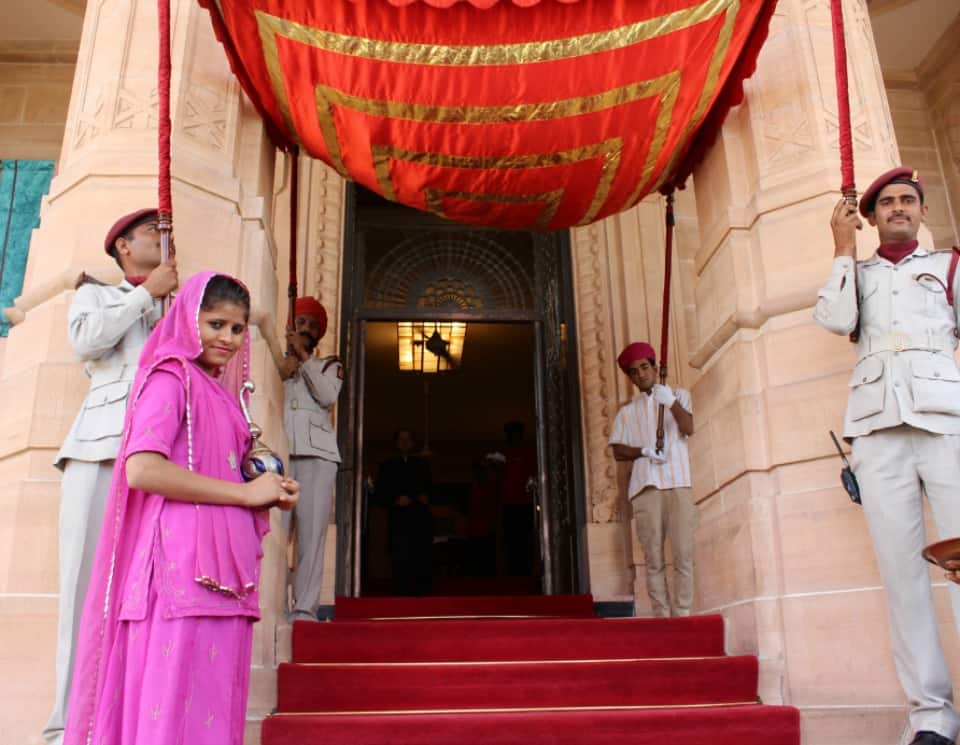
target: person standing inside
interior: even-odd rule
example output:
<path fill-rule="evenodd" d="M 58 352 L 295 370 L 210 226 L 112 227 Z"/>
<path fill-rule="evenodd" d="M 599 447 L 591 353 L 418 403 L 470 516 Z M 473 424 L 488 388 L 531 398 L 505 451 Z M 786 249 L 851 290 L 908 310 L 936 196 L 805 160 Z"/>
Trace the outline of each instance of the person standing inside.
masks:
<path fill-rule="evenodd" d="M 429 502 L 432 485 L 432 474 L 429 462 L 413 454 L 414 438 L 411 430 L 401 428 L 393 436 L 398 455 L 380 464 L 375 484 L 375 499 L 389 509 L 388 535 L 388 548 L 391 558 L 393 589 L 397 595 L 421 596 L 430 595 L 432 588 L 432 553 L 434 521 Z"/>
<path fill-rule="evenodd" d="M 887 598 L 892 647 L 899 679 L 910 704 L 909 726 L 914 734 L 912 745 L 950 745 L 960 730 L 960 718 L 954 704 L 951 678 L 942 649 L 927 564 L 920 555 L 926 541 L 922 497 L 926 494 L 940 538 L 960 536 L 960 502 L 956 499 L 960 477 L 960 372 L 954 359 L 958 334 L 956 251 L 934 251 L 920 244 L 919 231 L 927 216 L 922 183 L 913 168 L 898 167 L 878 177 L 863 194 L 858 211 L 878 231 L 880 246 L 868 260 L 856 261 L 856 230 L 862 226 L 856 204 L 841 199 L 830 218 L 834 241 L 833 271 L 819 294 L 814 316 L 817 323 L 834 334 L 851 335 L 857 360 L 851 377 L 844 426 L 844 438 L 852 442 L 852 465 L 860 487 L 862 504 Z M 956 624 L 960 619 L 960 588 L 950 585 L 949 594 Z"/>
<path fill-rule="evenodd" d="M 690 616 L 694 589 L 694 537 L 698 515 L 692 492 L 687 438 L 693 431 L 691 399 L 688 392 L 657 383 L 655 352 L 650 344 L 638 341 L 627 346 L 618 357 L 618 365 L 640 393 L 631 402 L 621 407 L 616 416 L 609 441 L 615 460 L 632 462 L 628 493 L 638 539 L 644 552 L 648 594 L 654 616 L 671 617 L 671 600 L 668 596 L 664 555 L 665 541 L 669 536 L 674 566 L 674 585 L 672 597 L 672 616 Z M 661 452 L 656 451 L 657 410 L 664 405 L 664 446 Z"/>
<path fill-rule="evenodd" d="M 503 428 L 506 440 L 501 488 L 501 508 L 507 575 L 512 576 L 531 576 L 534 568 L 534 555 L 536 544 L 535 493 L 537 477 L 537 450 L 524 442 L 525 427 L 522 421 L 515 420 L 505 423 Z"/>
<path fill-rule="evenodd" d="M 314 297 L 302 297 L 295 300 L 294 329 L 286 336 L 291 353 L 278 363 L 278 367 L 285 382 L 284 416 L 290 451 L 291 474 L 302 486 L 303 497 L 295 507 L 296 561 L 293 580 L 295 601 L 290 620 L 317 621 L 324 567 L 324 550 L 335 495 L 337 471 L 341 460 L 332 415 L 344 380 L 344 368 L 337 356 L 317 357 L 314 352 L 327 330 L 328 320 L 325 308 Z"/>
<path fill-rule="evenodd" d="M 115 745 L 243 745 L 254 623 L 259 617 L 258 590 L 263 537 L 269 530 L 269 506 L 289 510 L 298 502 L 298 483 L 268 472 L 245 484 L 242 475 L 243 460 L 251 445 L 250 429 L 240 406 L 241 385 L 249 373 L 248 290 L 233 277 L 207 272 L 191 276 L 145 345 L 139 361 L 107 505 L 108 515 L 94 562 L 79 638 L 65 744 L 108 743 Z"/>
<path fill-rule="evenodd" d="M 54 464 L 63 471 L 59 523 L 59 610 L 57 639 L 55 703 L 43 735 L 49 743 L 62 743 L 76 639 L 91 567 L 100 532 L 115 459 L 120 442 L 129 391 L 143 345 L 160 316 L 160 299 L 175 290 L 178 282 L 176 259 L 162 264 L 157 210 L 145 208 L 123 216 L 110 228 L 104 242 L 104 251 L 118 263 L 125 277 L 118 285 L 106 285 L 82 274 L 68 313 L 68 338 L 76 354 L 82 359 L 91 386 Z"/>

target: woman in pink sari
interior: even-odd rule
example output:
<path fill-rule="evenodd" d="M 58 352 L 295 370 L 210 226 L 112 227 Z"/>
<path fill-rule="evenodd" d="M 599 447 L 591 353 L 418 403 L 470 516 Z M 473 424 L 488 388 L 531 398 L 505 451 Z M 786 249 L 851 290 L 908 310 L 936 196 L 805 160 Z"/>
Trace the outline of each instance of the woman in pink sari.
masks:
<path fill-rule="evenodd" d="M 134 384 L 82 623 L 65 739 L 67 745 L 242 745 L 254 621 L 259 618 L 258 589 L 262 538 L 269 529 L 268 506 L 290 509 L 298 501 L 299 485 L 270 473 L 244 484 L 239 467 L 251 441 L 239 403 L 240 386 L 248 372 L 249 342 L 246 334 L 250 295 L 240 282 L 224 275 L 205 273 L 189 278 L 144 347 Z"/>

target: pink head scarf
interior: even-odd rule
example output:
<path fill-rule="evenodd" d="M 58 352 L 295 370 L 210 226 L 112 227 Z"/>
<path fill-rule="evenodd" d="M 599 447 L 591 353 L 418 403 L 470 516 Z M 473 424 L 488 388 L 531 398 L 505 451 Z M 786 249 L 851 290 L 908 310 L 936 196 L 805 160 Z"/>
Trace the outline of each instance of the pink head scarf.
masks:
<path fill-rule="evenodd" d="M 185 421 L 191 446 L 188 463 L 179 464 L 193 471 L 194 461 L 203 463 L 205 455 L 217 449 L 217 428 L 246 428 L 237 400 L 249 368 L 249 334 L 242 347 L 215 379 L 194 364 L 202 350 L 199 327 L 199 315 L 207 284 L 218 274 L 205 271 L 186 280 L 165 317 L 157 324 L 143 348 L 129 398 L 123 436 L 115 465 L 102 531 L 92 571 L 79 634 L 65 739 L 66 745 L 86 745 L 98 699 L 121 682 L 108 680 L 106 660 L 118 634 L 120 597 L 132 559 L 139 525 L 157 513 L 164 498 L 129 489 L 125 469 L 131 420 L 149 374 L 159 368 L 178 376 L 185 386 L 187 405 Z M 197 547 L 198 572 L 215 583 L 214 589 L 240 596 L 250 589 L 250 567 L 238 566 L 223 544 L 229 541 L 232 519 L 244 510 L 199 510 L 210 514 L 205 524 L 201 519 Z M 260 536 L 267 530 L 265 513 L 256 514 Z M 231 412 L 223 394 L 237 402 L 236 410 Z"/>

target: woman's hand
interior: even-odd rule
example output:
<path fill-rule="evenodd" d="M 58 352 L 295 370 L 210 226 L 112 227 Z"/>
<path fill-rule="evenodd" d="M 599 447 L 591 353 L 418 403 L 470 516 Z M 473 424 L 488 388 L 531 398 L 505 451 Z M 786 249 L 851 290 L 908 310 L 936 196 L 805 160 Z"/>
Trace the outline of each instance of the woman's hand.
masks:
<path fill-rule="evenodd" d="M 286 511 L 292 510 L 296 505 L 299 499 L 300 491 L 300 485 L 296 480 L 283 478 L 281 483 L 284 493 L 274 506 L 281 510 Z"/>
<path fill-rule="evenodd" d="M 300 486 L 295 480 L 283 478 L 273 473 L 265 473 L 252 481 L 242 485 L 245 506 L 252 508 L 262 508 L 266 509 L 275 506 L 283 510 L 291 510 L 299 500 Z"/>

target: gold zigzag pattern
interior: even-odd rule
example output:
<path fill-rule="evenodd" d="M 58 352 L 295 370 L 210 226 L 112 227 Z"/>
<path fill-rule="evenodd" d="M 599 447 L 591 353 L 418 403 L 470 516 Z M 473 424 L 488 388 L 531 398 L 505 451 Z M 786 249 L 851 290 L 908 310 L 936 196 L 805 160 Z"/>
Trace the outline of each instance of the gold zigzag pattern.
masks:
<path fill-rule="evenodd" d="M 673 170 L 676 160 L 701 122 L 714 95 L 731 40 L 741 0 L 706 0 L 694 6 L 610 30 L 540 42 L 469 46 L 455 46 L 397 42 L 345 35 L 312 27 L 260 11 L 255 13 L 266 66 L 277 102 L 290 134 L 296 137 L 289 106 L 288 91 L 278 53 L 278 37 L 334 53 L 387 62 L 460 67 L 523 64 L 573 58 L 616 50 L 682 30 L 724 13 L 724 20 L 694 112 L 683 130 L 673 156 L 652 185 L 649 181 L 660 158 L 672 123 L 681 81 L 681 70 L 587 96 L 535 103 L 492 106 L 442 106 L 364 98 L 322 83 L 314 86 L 319 129 L 333 165 L 344 177 L 348 176 L 336 127 L 335 112 L 338 107 L 373 116 L 437 124 L 478 125 L 557 120 L 623 106 L 647 98 L 655 98 L 657 109 L 654 134 L 635 187 L 620 209 L 632 206 L 642 195 L 661 186 Z M 386 145 L 370 146 L 377 180 L 384 197 L 398 199 L 390 174 L 389 162 L 396 160 L 448 168 L 500 170 L 539 169 L 580 163 L 595 158 L 602 158 L 601 172 L 589 207 L 580 219 L 580 225 L 594 221 L 605 203 L 622 161 L 623 140 L 619 137 L 565 151 L 478 158 L 435 152 L 417 152 Z M 428 209 L 444 217 L 443 199 L 452 198 L 504 204 L 545 204 L 535 223 L 540 229 L 549 225 L 563 200 L 563 188 L 530 194 L 485 194 L 453 190 L 427 189 L 424 195 Z"/>

